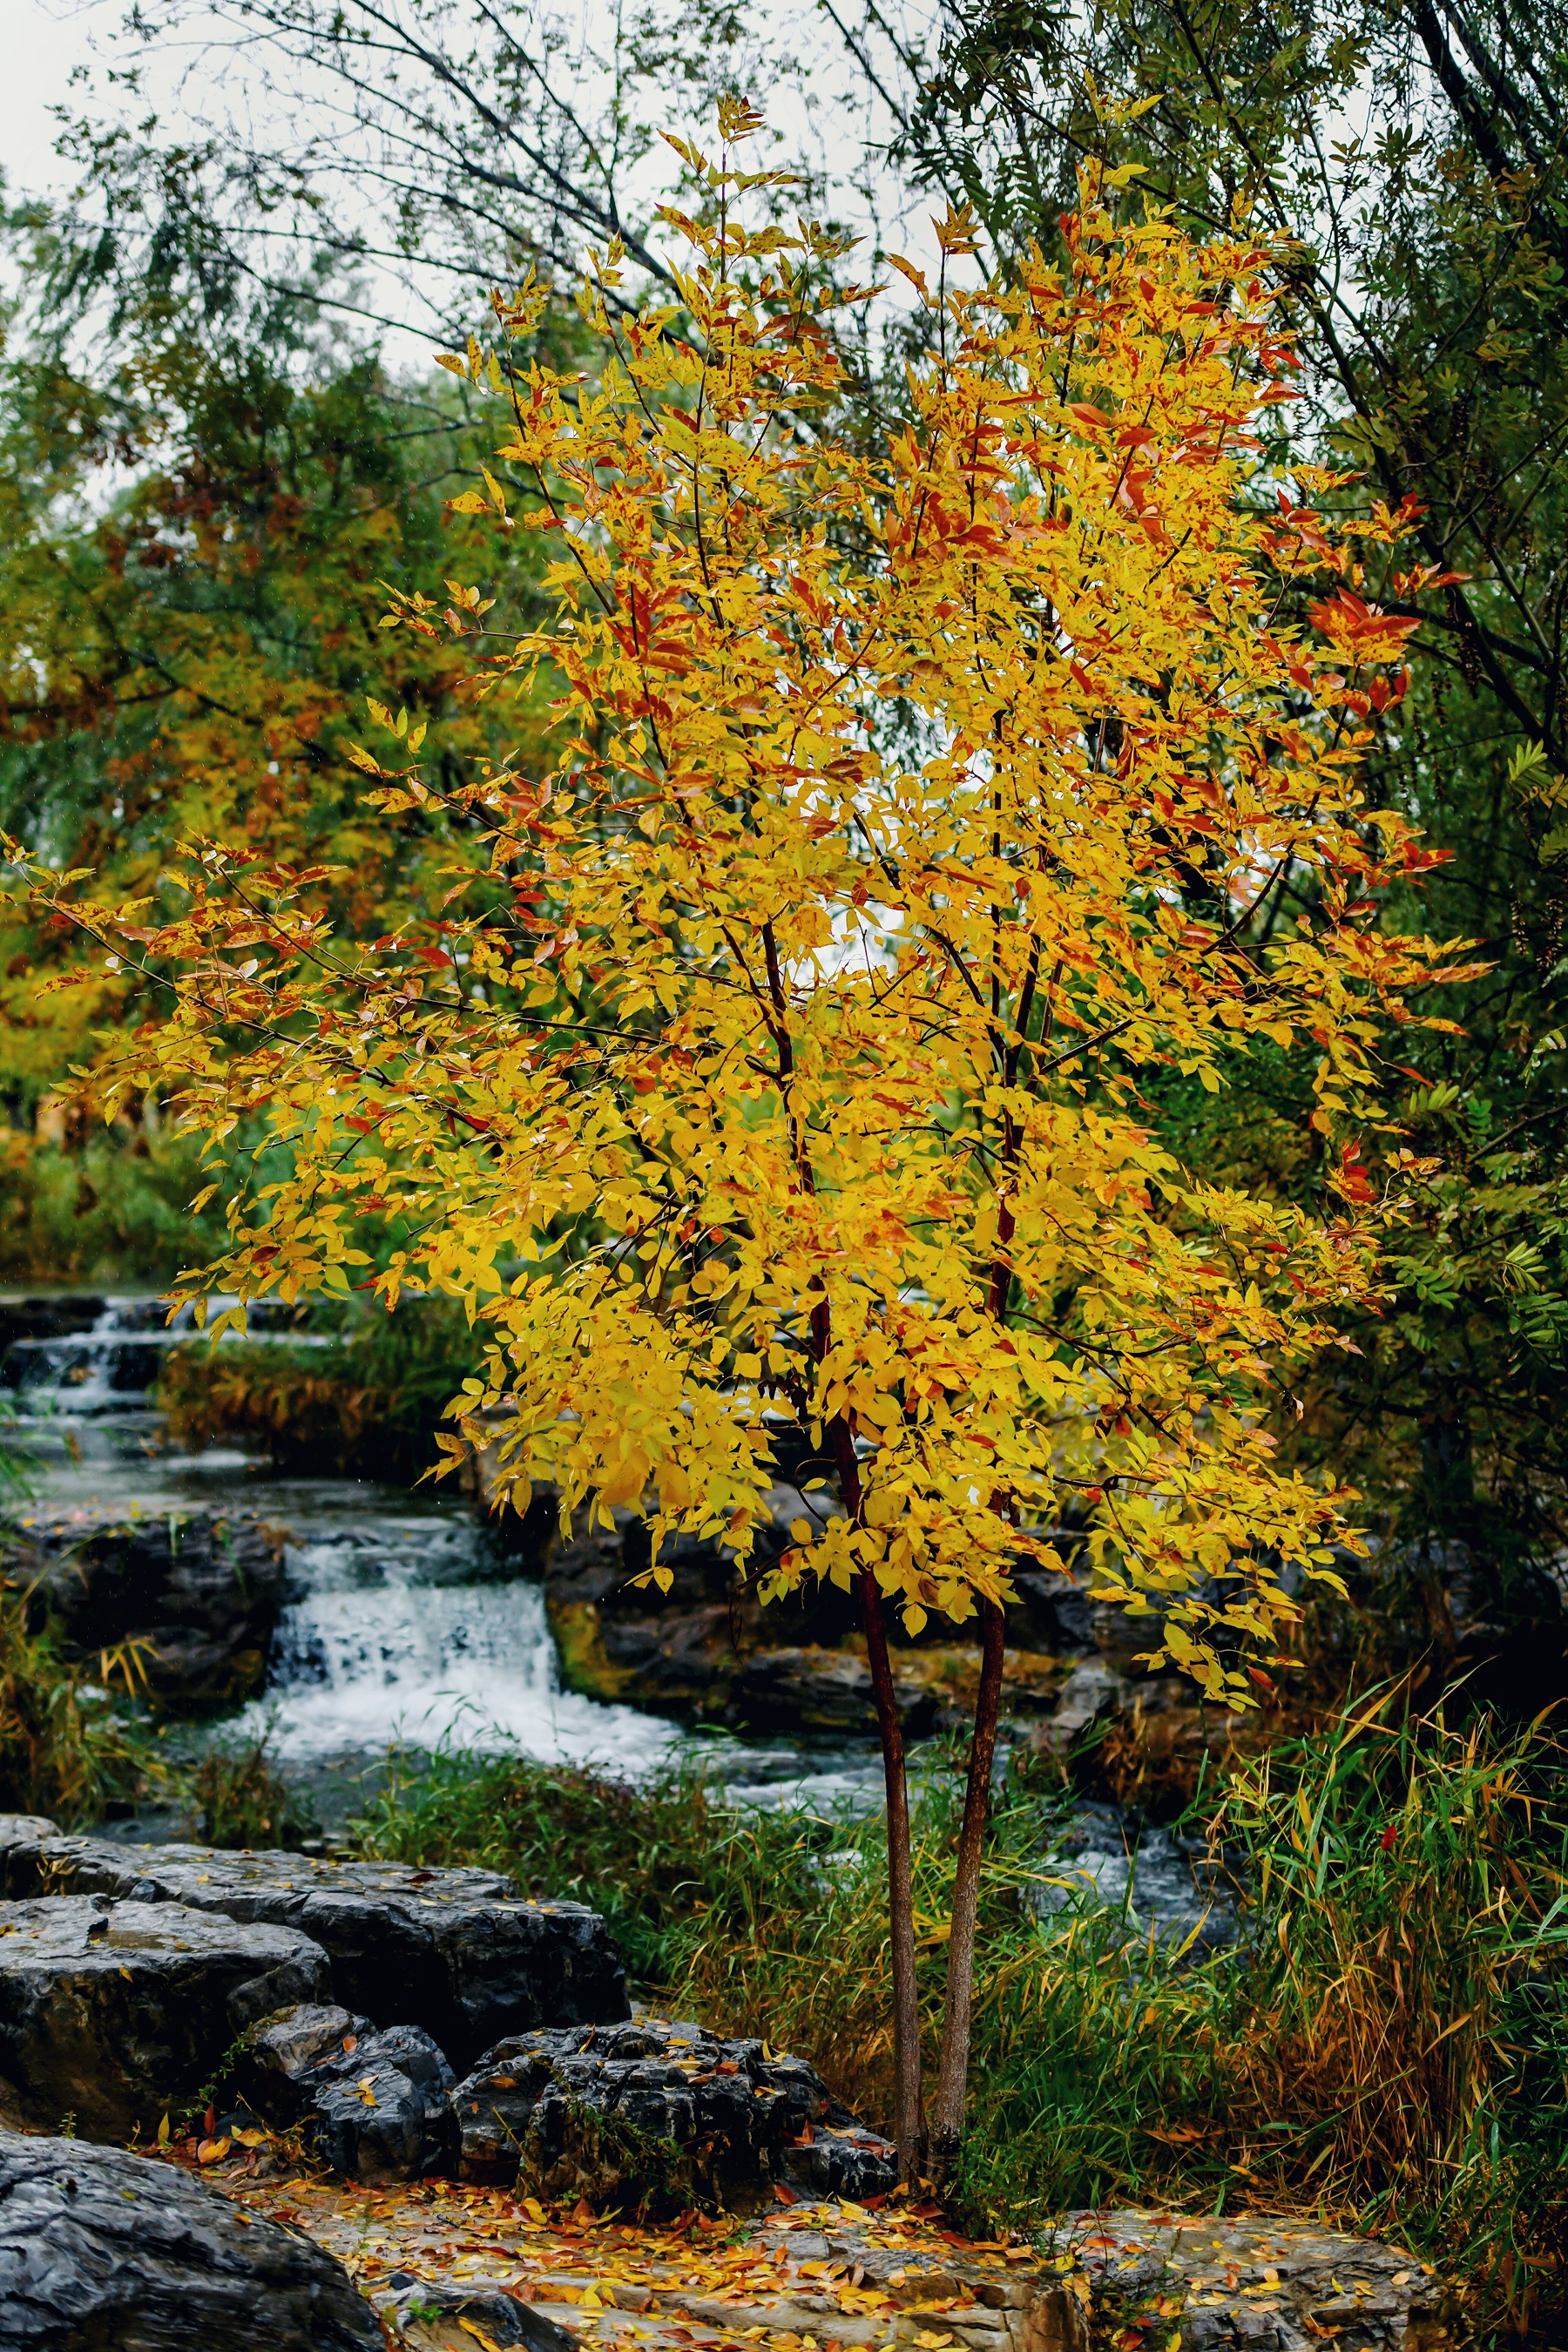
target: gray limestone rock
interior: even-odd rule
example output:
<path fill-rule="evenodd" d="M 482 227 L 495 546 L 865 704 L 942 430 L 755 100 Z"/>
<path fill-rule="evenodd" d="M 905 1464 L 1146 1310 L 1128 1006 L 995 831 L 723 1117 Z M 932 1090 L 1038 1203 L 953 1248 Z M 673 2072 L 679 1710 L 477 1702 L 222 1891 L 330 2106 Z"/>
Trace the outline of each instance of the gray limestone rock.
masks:
<path fill-rule="evenodd" d="M 279 1851 L 238 1853 L 188 1845 L 137 1846 L 86 1838 L 39 1835 L 32 1817 L 0 1816 L 0 1884 L 14 1896 L 57 1889 L 186 1905 L 238 1919 L 289 1927 L 317 1941 L 330 1956 L 336 2000 L 378 2018 L 417 2023 L 463 2068 L 500 2036 L 537 2026 L 614 2021 L 628 2015 L 624 1964 L 602 1916 L 580 1904 L 524 1901 L 503 1874 L 479 1869 L 419 1870 L 397 1864 L 342 1862 Z"/>
<path fill-rule="evenodd" d="M 701 2202 L 738 2210 L 756 2210 L 782 2177 L 818 2194 L 854 2179 L 859 2195 L 885 2192 L 897 2184 L 892 2149 L 833 2106 L 822 2080 L 806 2063 L 791 2057 L 765 2058 L 759 2041 L 721 2041 L 692 2024 L 643 2018 L 634 2024 L 514 2036 L 493 2048 L 455 2092 L 452 2102 L 462 2140 L 460 2171 L 469 2180 L 518 2181 L 542 2198 L 584 2197 L 596 2210 L 615 2202 L 652 2213 Z"/>
<path fill-rule="evenodd" d="M 1250 2352 L 1308 2352 L 1331 2340 L 1343 2352 L 1436 2352 L 1455 2340 L 1459 2311 L 1453 2292 L 1430 2266 L 1389 2243 L 1346 2236 L 1305 2221 L 1267 2216 L 1186 2217 L 1127 2209 L 1068 2214 L 1041 2240 L 1044 2252 L 1071 2258 L 1086 2277 L 1097 2333 L 1137 2332 L 1141 2315 L 1164 2334 L 1178 2333 L 1182 2352 L 1225 2352 L 1242 2345 Z"/>
<path fill-rule="evenodd" d="M 309 2093 L 299 2119 L 303 2139 L 340 2174 L 372 2186 L 386 2186 L 455 2168 L 459 2135 L 450 2099 L 454 2078 L 446 2058 L 430 2038 L 416 2028 L 404 2026 L 368 2035 L 308 2070 Z"/>
<path fill-rule="evenodd" d="M 894 2345 L 895 2352 L 927 2352 L 933 2336 L 947 2339 L 957 2352 L 1090 2352 L 1089 2312 L 1081 2280 L 1052 2264 L 999 2265 L 994 2255 L 963 2252 L 959 2242 L 888 2246 L 828 2210 L 821 2234 L 801 2227 L 760 2232 L 755 2242 L 795 2272 L 786 2304 L 755 2315 L 770 2327 L 824 2337 L 837 2336 L 846 2347 Z M 864 2320 L 843 2315 L 831 2299 L 808 2294 L 802 2263 L 821 2263 L 825 2272 L 847 2272 L 889 2296 L 899 2307 L 890 2326 L 885 2315 Z M 731 2313 L 727 2324 L 732 2332 L 741 2322 Z"/>
<path fill-rule="evenodd" d="M 1075 1665 L 1063 1685 L 1053 1715 L 1031 1729 L 1027 1742 L 1031 1749 L 1064 1759 L 1076 1742 L 1098 1722 L 1131 1706 L 1131 1689 L 1125 1676 L 1100 1660 L 1092 1659 Z"/>
<path fill-rule="evenodd" d="M 1199 1961 L 1235 1941 L 1239 1931 L 1238 1915 L 1222 1868 L 1203 1843 L 1156 1825 L 1139 1824 L 1121 1807 L 1083 1801 L 1068 1818 L 1045 1865 L 1052 1876 L 1026 1892 L 1026 1900 L 1037 1917 L 1048 1917 L 1069 1908 L 1103 1910 L 1124 1918 L 1131 1941 L 1142 1946 L 1152 1939 L 1155 1954 Z"/>
<path fill-rule="evenodd" d="M 20 2137 L 0 2132 L 0 2347 L 6 2352 L 166 2352 L 175 2345 L 201 2346 L 204 2352 L 384 2352 L 381 2325 L 338 2261 L 307 2238 L 252 2214 L 173 2166 L 71 2140 Z"/>
<path fill-rule="evenodd" d="M 395 2327 L 400 2341 L 420 2352 L 472 2352 L 475 2326 L 503 2352 L 521 2347 L 523 2352 L 574 2352 L 581 2337 L 500 2287 L 417 2281 L 406 2274 L 394 2273 L 387 2283 L 390 2292 L 377 2298 L 377 2306 Z"/>
<path fill-rule="evenodd" d="M 229 2087 L 244 2105 L 275 2129 L 286 2129 L 295 2124 L 310 2101 L 315 2070 L 330 2067 L 374 2031 L 370 2021 L 334 2004 L 303 2003 L 281 2011 L 251 2030 L 229 2075 Z"/>
<path fill-rule="evenodd" d="M 264 1681 L 268 1647 L 283 1604 L 286 1580 L 281 1536 L 251 1511 L 172 1513 L 84 1525 L 75 1518 L 31 1518 L 26 1538 L 39 1559 L 33 1602 L 51 1622 L 68 1652 L 86 1655 L 130 1639 L 147 1645 L 142 1654 L 151 1688 L 165 1702 L 202 1711 L 259 1693 Z"/>
<path fill-rule="evenodd" d="M 732 1677 L 729 1718 L 753 1729 L 780 1728 L 861 1733 L 875 1729 L 876 1717 L 869 1666 L 854 1651 L 804 1647 L 761 1650 L 745 1661 Z M 895 1694 L 903 1731 L 910 1738 L 922 1737 L 932 1729 L 937 1711 L 934 1695 L 913 1675 L 895 1674 Z"/>
<path fill-rule="evenodd" d="M 0 1905 L 0 2116 L 10 2123 L 49 2129 L 70 2115 L 84 2137 L 119 2141 L 154 2130 L 162 2116 L 187 2105 L 246 2029 L 279 2008 L 321 1998 L 330 1989 L 329 1964 L 320 1946 L 292 1929 L 238 1922 L 181 1906 L 76 1895 Z"/>

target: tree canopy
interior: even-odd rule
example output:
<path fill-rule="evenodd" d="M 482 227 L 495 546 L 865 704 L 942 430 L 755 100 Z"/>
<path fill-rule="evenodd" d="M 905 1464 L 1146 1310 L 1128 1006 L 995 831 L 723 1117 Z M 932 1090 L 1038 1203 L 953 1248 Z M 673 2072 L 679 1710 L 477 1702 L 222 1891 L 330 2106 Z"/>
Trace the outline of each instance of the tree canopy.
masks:
<path fill-rule="evenodd" d="M 467 1297 L 491 1339 L 468 1414 L 501 1413 L 502 1492 L 551 1479 L 563 1512 L 646 1511 L 654 1544 L 690 1532 L 749 1553 L 787 1424 L 836 1483 L 839 1507 L 805 1514 L 764 1593 L 820 1576 L 861 1593 L 896 1824 L 906 1801 L 883 1612 L 997 1625 L 1016 1559 L 1062 1565 L 1050 1533 L 1070 1503 L 1088 1524 L 1096 1592 L 1148 1619 L 1151 1648 L 1236 1704 L 1345 1538 L 1333 1486 L 1279 1461 L 1271 1419 L 1290 1374 L 1376 1286 L 1381 1196 L 1365 1171 L 1391 1051 L 1447 1020 L 1432 988 L 1470 973 L 1443 948 L 1385 925 L 1383 901 L 1430 862 L 1406 819 L 1366 803 L 1360 766 L 1404 690 L 1409 622 L 1368 599 L 1364 551 L 1396 559 L 1410 517 L 1374 503 L 1352 544 L 1311 500 L 1339 478 L 1272 462 L 1256 428 L 1295 395 L 1268 245 L 1239 231 L 1201 246 L 1091 171 L 1057 267 L 1037 250 L 1010 284 L 962 285 L 973 224 L 950 214 L 938 288 L 910 268 L 932 325 L 905 425 L 868 452 L 828 325 L 864 292 L 823 282 L 834 239 L 747 228 L 735 212 L 762 179 L 684 152 L 710 204 L 668 218 L 695 250 L 668 304 L 615 329 L 613 247 L 586 303 L 607 345 L 590 384 L 533 358 L 513 377 L 503 462 L 531 485 L 550 614 L 471 674 L 481 709 L 557 688 L 543 760 L 423 758 L 422 730 L 373 701 L 376 751 L 353 747 L 384 822 L 486 829 L 488 872 L 454 860 L 444 911 L 363 943 L 334 914 L 335 870 L 213 840 L 172 869 L 174 920 L 108 909 L 40 873 L 40 899 L 174 992 L 175 1013 L 110 1045 L 100 1083 L 173 1095 L 217 1157 L 239 1124 L 262 1122 L 289 1172 L 230 1203 L 231 1250 L 182 1288 L 288 1297 L 361 1280 L 360 1225 L 394 1209 L 411 1239 L 372 1280 L 390 1305 L 411 1285 Z M 1261 1039 L 1311 1055 L 1316 1199 L 1185 1169 L 1155 1134 L 1145 1087 L 1171 1070 L 1220 1093 Z M 920 2161 L 907 1841 L 893 1887 L 906 2156 Z M 467 642 L 472 612 L 401 592 L 389 615 L 418 643 Z M 957 2137 L 966 1992 L 938 2099 L 938 2139 Z M 502 342 L 533 334 L 542 296 L 497 304 Z M 508 500 L 490 475 L 453 503 L 494 525 Z M 980 1727 L 993 1731 L 1001 1643 L 988 1633 Z M 475 346 L 454 370 L 504 373 Z"/>

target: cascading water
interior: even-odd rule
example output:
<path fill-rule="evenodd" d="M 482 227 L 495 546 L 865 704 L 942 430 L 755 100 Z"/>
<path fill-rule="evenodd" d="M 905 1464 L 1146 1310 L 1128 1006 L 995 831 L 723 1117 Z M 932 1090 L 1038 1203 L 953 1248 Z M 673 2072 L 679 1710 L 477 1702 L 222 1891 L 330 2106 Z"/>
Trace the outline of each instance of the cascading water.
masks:
<path fill-rule="evenodd" d="M 38 1516 L 101 1518 L 240 1507 L 285 1530 L 289 1597 L 270 1647 L 266 1693 L 229 1727 L 242 1735 L 266 1730 L 271 1753 L 285 1763 L 383 1751 L 394 1741 L 427 1748 L 447 1738 L 469 1748 L 515 1748 L 540 1760 L 596 1761 L 621 1771 L 647 1769 L 677 1737 L 664 1720 L 562 1691 L 541 1589 L 510 1570 L 467 1504 L 363 1482 L 287 1479 L 232 1448 L 185 1456 L 167 1450 L 148 1396 L 166 1349 L 192 1332 L 188 1309 L 170 1327 L 156 1298 L 0 1300 L 1 1376 L 35 1461 Z M 268 1318 L 252 1312 L 253 1336 L 268 1337 Z"/>
<path fill-rule="evenodd" d="M 563 1691 L 542 1590 L 499 1553 L 474 1511 L 447 1490 L 280 1477 L 267 1464 L 229 1447 L 184 1455 L 170 1450 L 150 1396 L 167 1348 L 194 1335 L 188 1307 L 171 1325 L 158 1298 L 0 1297 L 0 1376 L 34 1455 L 37 1516 L 96 1521 L 202 1510 L 254 1512 L 285 1532 L 289 1596 L 270 1647 L 265 1694 L 220 1727 L 224 1736 L 266 1737 L 271 1757 L 320 1782 L 319 1767 L 359 1769 L 397 1745 L 517 1751 L 540 1761 L 593 1762 L 621 1775 L 640 1773 L 690 1742 L 664 1718 Z M 730 1801 L 754 1809 L 798 1806 L 860 1812 L 881 1803 L 881 1767 L 871 1740 L 766 1738 L 702 1744 Z M 249 1338 L 330 1347 L 328 1339 L 302 1339 L 284 1308 L 252 1306 Z"/>
<path fill-rule="evenodd" d="M 300 1760 L 399 1744 L 429 1748 L 447 1739 L 473 1749 L 514 1747 L 535 1759 L 595 1762 L 632 1771 L 654 1762 L 671 1744 L 670 1727 L 628 1707 L 606 1706 L 562 1691 L 541 1588 L 518 1577 L 498 1578 L 483 1530 L 462 1507 L 422 1516 L 387 1508 L 384 1495 L 367 1507 L 363 1490 L 317 1488 L 306 1513 L 296 1512 L 287 1558 L 293 1600 L 280 1620 L 269 1661 L 268 1694 L 240 1717 L 240 1729 L 268 1729 L 274 1753 Z"/>

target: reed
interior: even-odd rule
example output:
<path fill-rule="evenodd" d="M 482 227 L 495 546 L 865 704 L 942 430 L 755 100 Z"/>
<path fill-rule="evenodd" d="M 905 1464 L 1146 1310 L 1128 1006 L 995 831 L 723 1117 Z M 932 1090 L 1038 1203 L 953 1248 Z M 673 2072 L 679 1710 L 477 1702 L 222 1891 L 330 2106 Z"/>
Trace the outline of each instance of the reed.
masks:
<path fill-rule="evenodd" d="M 1054 2212 L 1108 2200 L 1299 2212 L 1400 2241 L 1470 2283 L 1479 2325 L 1496 2333 L 1563 2307 L 1568 2206 L 1568 1847 L 1563 1749 L 1550 1728 L 1409 1718 L 1394 1692 L 1240 1769 L 1197 1809 L 1242 1912 L 1238 1942 L 1202 1960 L 1141 1943 L 1125 1916 L 1086 1902 L 1041 1916 L 1036 1903 L 1064 1801 L 1060 1785 L 1017 1768 L 1006 1775 L 994 1813 L 981 1912 L 969 2132 L 952 2202 L 971 2227 L 1031 2231 Z M 575 1895 L 606 1910 L 643 1990 L 664 2009 L 811 2054 L 841 2097 L 883 2124 L 892 2103 L 884 1851 L 880 1822 L 732 1812 L 716 1801 L 710 1779 L 688 1765 L 632 1789 L 582 1772 L 452 1753 L 402 1760 L 359 1830 L 367 1851 L 512 1868 L 531 1890 Z M 957 1755 L 938 1756 L 915 1811 L 915 1886 L 923 2015 L 933 2043 L 940 2021 L 947 1909 L 962 1791 Z"/>
<path fill-rule="evenodd" d="M 34 1624 L 30 1586 L 0 1582 L 0 1810 L 48 1815 L 69 1826 L 99 1819 L 109 1802 L 163 1793 L 171 1778 L 137 1696 L 144 1685 L 137 1644 L 124 1644 L 83 1663 L 64 1658 L 49 1629 Z"/>

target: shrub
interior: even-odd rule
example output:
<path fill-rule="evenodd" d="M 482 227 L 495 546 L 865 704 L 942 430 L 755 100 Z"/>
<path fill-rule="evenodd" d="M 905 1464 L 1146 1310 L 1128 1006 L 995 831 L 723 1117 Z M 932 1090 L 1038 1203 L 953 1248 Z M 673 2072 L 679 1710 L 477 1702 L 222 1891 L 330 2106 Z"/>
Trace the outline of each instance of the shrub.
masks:
<path fill-rule="evenodd" d="M 188 1203 L 203 1184 L 198 1145 L 188 1138 L 93 1134 L 70 1150 L 14 1131 L 0 1138 L 0 1277 L 13 1281 L 164 1283 L 184 1267 L 216 1254 L 224 1243 L 223 1217 L 211 1211 L 194 1220 Z"/>
<path fill-rule="evenodd" d="M 170 1778 L 153 1735 L 137 1712 L 117 1704 L 110 1687 L 117 1678 L 129 1696 L 141 1685 L 140 1664 L 133 1644 L 101 1654 L 93 1667 L 65 1661 L 49 1630 L 28 1630 L 29 1590 L 14 1584 L 0 1586 L 0 1810 L 47 1814 L 68 1825 L 98 1818 L 110 1800 L 141 1798 L 167 1787 Z"/>
<path fill-rule="evenodd" d="M 432 1433 L 464 1379 L 474 1370 L 478 1356 L 464 1310 L 456 1301 L 432 1297 L 405 1298 L 394 1315 L 374 1307 L 340 1314 L 318 1305 L 299 1340 L 225 1340 L 218 1348 L 198 1339 L 171 1349 L 158 1393 L 174 1442 L 195 1450 L 217 1443 L 250 1443 L 265 1447 L 281 1470 L 410 1479 L 432 1466 L 439 1456 Z"/>

